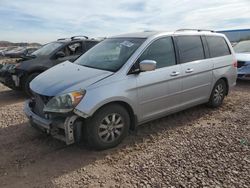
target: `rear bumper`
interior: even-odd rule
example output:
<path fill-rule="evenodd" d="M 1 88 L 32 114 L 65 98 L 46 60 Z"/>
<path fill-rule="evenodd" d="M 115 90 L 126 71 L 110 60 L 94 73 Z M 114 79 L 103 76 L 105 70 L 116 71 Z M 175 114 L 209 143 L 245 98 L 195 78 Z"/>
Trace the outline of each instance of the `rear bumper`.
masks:
<path fill-rule="evenodd" d="M 250 80 L 250 74 L 247 74 L 243 75 L 238 75 L 238 79 L 241 80 Z"/>
<path fill-rule="evenodd" d="M 238 79 L 243 80 L 250 80 L 250 65 L 246 66 L 242 66 L 241 68 L 238 68 Z"/>
<path fill-rule="evenodd" d="M 74 135 L 74 122 L 79 117 L 75 115 L 67 117 L 68 118 L 62 119 L 52 120 L 41 117 L 33 112 L 33 103 L 31 100 L 27 100 L 24 107 L 24 111 L 27 117 L 30 121 L 31 125 L 35 126 L 35 127 L 40 129 L 40 130 L 49 134 L 55 138 L 60 140 L 64 142 L 68 145 L 72 144 L 75 142 Z"/>

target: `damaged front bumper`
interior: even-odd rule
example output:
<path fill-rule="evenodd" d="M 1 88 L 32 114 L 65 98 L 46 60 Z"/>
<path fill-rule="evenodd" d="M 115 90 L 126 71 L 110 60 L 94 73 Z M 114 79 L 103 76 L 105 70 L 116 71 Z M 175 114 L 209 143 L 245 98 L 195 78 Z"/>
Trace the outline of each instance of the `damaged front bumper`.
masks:
<path fill-rule="evenodd" d="M 16 66 L 13 64 L 5 64 L 7 65 L 3 65 L 3 66 L 0 70 L 0 82 L 6 86 L 12 89 L 19 89 L 20 87 L 20 75 L 22 75 L 16 72 L 14 67 Z"/>
<path fill-rule="evenodd" d="M 32 100 L 29 100 L 25 102 L 24 111 L 26 115 L 30 121 L 30 124 L 34 127 L 39 129 L 44 132 L 51 135 L 51 136 L 64 142 L 68 145 L 75 143 L 76 139 L 75 138 L 74 132 L 75 127 L 74 125 L 79 116 L 75 115 L 72 115 L 64 118 L 50 119 L 45 118 L 38 115 L 33 111 L 34 103 Z"/>

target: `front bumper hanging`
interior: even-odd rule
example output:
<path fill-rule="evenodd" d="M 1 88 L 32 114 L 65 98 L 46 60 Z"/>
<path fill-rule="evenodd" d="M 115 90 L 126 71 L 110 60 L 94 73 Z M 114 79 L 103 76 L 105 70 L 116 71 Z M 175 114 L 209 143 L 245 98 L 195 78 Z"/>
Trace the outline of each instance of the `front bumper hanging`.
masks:
<path fill-rule="evenodd" d="M 16 89 L 20 87 L 20 81 L 19 74 L 16 74 L 14 70 L 11 66 L 14 66 L 12 65 L 7 65 L 7 64 L 3 66 L 0 70 L 0 82 L 6 86 L 13 89 Z"/>
<path fill-rule="evenodd" d="M 56 120 L 52 120 L 41 117 L 36 114 L 32 111 L 32 102 L 33 101 L 29 100 L 25 102 L 24 111 L 26 115 L 30 121 L 31 125 L 32 125 L 49 134 L 53 137 L 60 140 L 65 142 L 68 145 L 75 143 L 74 132 L 74 124 L 76 120 L 78 117 L 77 115 L 73 115 L 68 117 L 64 119 Z M 63 133 L 63 134 L 60 133 L 64 132 Z"/>

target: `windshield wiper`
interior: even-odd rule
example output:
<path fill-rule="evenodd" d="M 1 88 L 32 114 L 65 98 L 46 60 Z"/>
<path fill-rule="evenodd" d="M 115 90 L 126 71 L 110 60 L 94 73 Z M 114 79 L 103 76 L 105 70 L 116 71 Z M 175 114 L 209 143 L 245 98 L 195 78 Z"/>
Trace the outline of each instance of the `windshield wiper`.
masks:
<path fill-rule="evenodd" d="M 112 72 L 116 72 L 113 70 L 107 69 L 96 67 L 91 67 L 93 66 L 79 64 L 79 65 L 84 66 L 90 68 L 101 70 Z"/>

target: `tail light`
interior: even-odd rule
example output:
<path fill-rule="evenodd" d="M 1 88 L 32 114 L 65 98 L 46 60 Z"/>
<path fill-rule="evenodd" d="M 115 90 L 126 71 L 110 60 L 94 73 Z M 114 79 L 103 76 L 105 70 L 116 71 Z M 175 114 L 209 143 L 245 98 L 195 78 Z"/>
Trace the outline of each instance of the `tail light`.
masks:
<path fill-rule="evenodd" d="M 238 64 L 237 60 L 236 59 L 233 63 L 233 65 L 236 69 L 238 65 Z"/>

